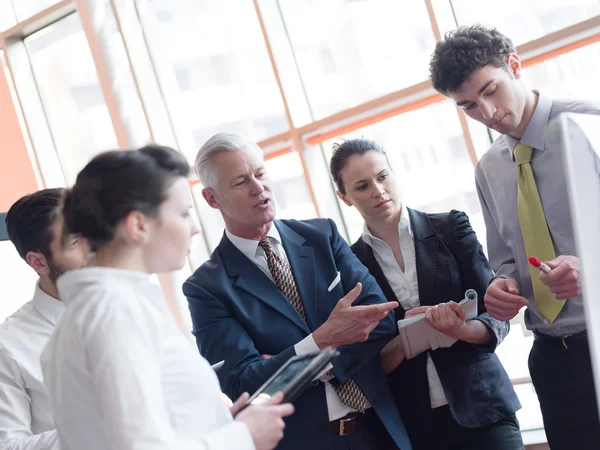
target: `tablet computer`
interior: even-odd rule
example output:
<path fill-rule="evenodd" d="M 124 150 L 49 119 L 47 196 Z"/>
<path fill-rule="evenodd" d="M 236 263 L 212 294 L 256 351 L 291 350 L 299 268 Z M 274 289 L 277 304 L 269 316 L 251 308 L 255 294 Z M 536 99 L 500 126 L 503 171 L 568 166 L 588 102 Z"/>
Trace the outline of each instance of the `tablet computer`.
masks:
<path fill-rule="evenodd" d="M 338 351 L 331 348 L 326 348 L 319 352 L 292 357 L 269 378 L 249 399 L 245 406 L 260 404 L 265 402 L 278 392 L 284 393 L 284 403 L 292 402 L 297 399 L 304 390 L 310 385 L 313 380 L 327 365 L 332 359 L 339 355 Z"/>

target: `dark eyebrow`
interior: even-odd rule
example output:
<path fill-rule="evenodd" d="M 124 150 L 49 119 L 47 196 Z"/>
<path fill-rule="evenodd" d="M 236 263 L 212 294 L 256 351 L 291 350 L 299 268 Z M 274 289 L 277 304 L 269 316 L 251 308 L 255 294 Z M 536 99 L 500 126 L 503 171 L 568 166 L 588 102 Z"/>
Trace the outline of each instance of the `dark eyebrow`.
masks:
<path fill-rule="evenodd" d="M 486 90 L 489 85 L 495 81 L 494 79 L 493 79 L 489 81 L 479 90 L 479 94 L 481 94 Z"/>
<path fill-rule="evenodd" d="M 496 80 L 493 79 L 489 81 L 481 87 L 478 93 L 479 95 L 483 93 L 487 88 L 487 87 Z M 468 103 L 471 103 L 471 101 L 467 100 L 460 102 L 457 103 L 457 106 L 462 106 Z"/>
<path fill-rule="evenodd" d="M 355 185 L 361 183 L 369 181 L 367 180 L 359 180 L 353 183 Z M 376 176 L 380 176 L 383 172 L 387 170 L 388 169 L 384 169 L 380 171 Z"/>

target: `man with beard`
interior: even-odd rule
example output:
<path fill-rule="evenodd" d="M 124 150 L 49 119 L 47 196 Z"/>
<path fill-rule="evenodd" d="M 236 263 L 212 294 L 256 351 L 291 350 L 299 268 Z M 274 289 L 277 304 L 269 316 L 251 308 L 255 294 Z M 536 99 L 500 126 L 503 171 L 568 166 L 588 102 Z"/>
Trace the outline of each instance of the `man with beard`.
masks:
<path fill-rule="evenodd" d="M 20 255 L 40 276 L 32 299 L 0 325 L 0 450 L 58 449 L 58 440 L 54 428 L 53 419 L 42 377 L 40 355 L 64 310 L 64 306 L 58 298 L 56 279 L 66 271 L 80 268 L 87 264 L 90 255 L 87 245 L 81 238 L 64 233 L 61 209 L 65 189 L 47 189 L 22 197 L 10 209 L 6 217 L 7 234 Z"/>

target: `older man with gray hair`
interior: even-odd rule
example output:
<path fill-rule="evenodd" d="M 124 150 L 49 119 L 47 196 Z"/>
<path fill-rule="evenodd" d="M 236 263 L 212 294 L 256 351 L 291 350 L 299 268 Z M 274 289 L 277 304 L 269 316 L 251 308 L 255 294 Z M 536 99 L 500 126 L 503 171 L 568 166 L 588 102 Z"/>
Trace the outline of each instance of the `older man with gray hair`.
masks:
<path fill-rule="evenodd" d="M 339 234 L 333 221 L 325 219 L 298 220 L 275 220 L 276 204 L 270 180 L 265 168 L 262 150 L 253 142 L 237 134 L 223 133 L 212 137 L 200 148 L 196 161 L 196 171 L 204 188 L 202 192 L 207 204 L 221 212 L 226 227 L 222 240 L 211 256 L 184 284 L 183 290 L 188 300 L 197 344 L 203 356 L 213 363 L 225 360 L 225 365 L 218 374 L 224 391 L 235 399 L 244 392 L 254 392 L 291 357 L 330 347 L 337 348 L 341 354 L 323 375 L 296 402 L 296 414 L 288 419 L 285 436 L 278 447 L 282 449 L 411 449 L 407 434 L 386 382 L 379 358 L 380 349 L 396 334 L 393 309 L 398 306 L 396 302 L 387 303 L 382 291 Z"/>

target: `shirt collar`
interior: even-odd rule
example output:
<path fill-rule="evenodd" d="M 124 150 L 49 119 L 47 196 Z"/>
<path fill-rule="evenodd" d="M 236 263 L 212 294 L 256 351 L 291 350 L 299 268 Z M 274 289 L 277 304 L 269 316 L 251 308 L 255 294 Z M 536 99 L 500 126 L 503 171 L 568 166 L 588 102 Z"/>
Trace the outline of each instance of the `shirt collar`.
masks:
<path fill-rule="evenodd" d="M 513 161 L 515 160 L 514 153 L 515 146 L 520 142 L 537 150 L 544 151 L 544 146 L 547 126 L 552 107 L 552 98 L 538 91 L 534 90 L 533 92 L 538 95 L 538 103 L 522 138 L 519 140 L 509 135 L 504 135 Z"/>
<path fill-rule="evenodd" d="M 45 293 L 40 287 L 39 280 L 36 284 L 33 300 L 33 304 L 40 314 L 54 325 L 58 322 L 64 311 L 65 307 L 64 303 L 57 299 Z"/>
<path fill-rule="evenodd" d="M 413 233 L 407 208 L 403 205 L 401 210 L 401 214 L 400 219 L 398 226 L 399 234 L 400 236 L 404 234 L 408 233 L 408 236 L 413 237 Z M 383 242 L 382 240 L 372 235 L 366 223 L 365 222 L 363 229 L 363 239 L 368 245 L 372 247 L 372 242 L 377 241 Z"/>
<path fill-rule="evenodd" d="M 226 228 L 225 232 L 227 237 L 232 243 L 235 247 L 251 260 L 255 260 L 254 259 L 259 251 L 259 240 L 252 240 L 239 237 L 233 234 L 228 230 Z M 273 221 L 269 230 L 266 235 L 267 236 L 277 241 L 282 246 L 281 238 L 276 226 Z"/>

